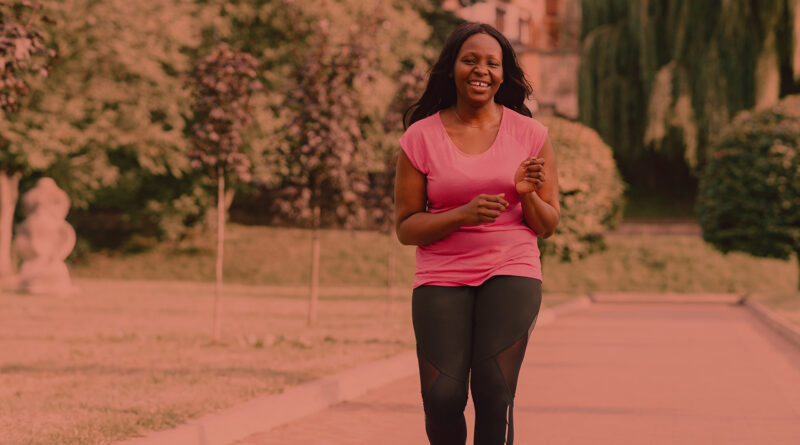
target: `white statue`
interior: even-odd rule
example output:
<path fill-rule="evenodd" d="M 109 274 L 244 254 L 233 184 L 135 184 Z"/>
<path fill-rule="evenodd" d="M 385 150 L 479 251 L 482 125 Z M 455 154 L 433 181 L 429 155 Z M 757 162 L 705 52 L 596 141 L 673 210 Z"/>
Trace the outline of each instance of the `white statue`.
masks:
<path fill-rule="evenodd" d="M 37 294 L 54 294 L 67 297 L 72 291 L 71 281 L 65 261 L 74 247 L 76 240 L 75 230 L 65 220 L 70 208 L 70 200 L 67 194 L 56 185 L 55 181 L 50 178 L 42 178 L 37 182 L 36 186 L 24 195 L 21 202 L 26 219 L 17 228 L 15 241 L 18 252 L 23 261 L 20 271 L 19 291 Z"/>

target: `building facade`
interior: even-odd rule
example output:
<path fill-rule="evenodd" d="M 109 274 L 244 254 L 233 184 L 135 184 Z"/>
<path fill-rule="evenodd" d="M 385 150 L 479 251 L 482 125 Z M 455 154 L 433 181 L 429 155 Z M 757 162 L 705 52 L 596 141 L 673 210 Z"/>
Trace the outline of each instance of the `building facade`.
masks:
<path fill-rule="evenodd" d="M 460 0 L 447 0 L 443 5 L 465 20 L 492 24 L 509 39 L 514 47 L 528 79 L 534 86 L 534 96 L 527 105 L 536 114 L 553 114 L 572 119 L 578 118 L 577 87 L 581 12 L 579 0 L 486 0 L 475 2 Z"/>

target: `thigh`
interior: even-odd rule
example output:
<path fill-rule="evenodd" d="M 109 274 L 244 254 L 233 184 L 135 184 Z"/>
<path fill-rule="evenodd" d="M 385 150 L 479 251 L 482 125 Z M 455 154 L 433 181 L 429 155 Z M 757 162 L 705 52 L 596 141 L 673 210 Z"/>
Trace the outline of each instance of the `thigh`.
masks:
<path fill-rule="evenodd" d="M 534 278 L 514 276 L 495 276 L 486 281 L 476 290 L 475 305 L 475 313 L 473 341 L 473 361 L 480 361 L 496 355 L 521 339 L 527 339 L 538 315 L 541 304 L 541 281 Z"/>
<path fill-rule="evenodd" d="M 412 296 L 412 320 L 419 353 L 429 362 L 441 372 L 459 380 L 466 379 L 470 365 L 472 345 L 472 330 L 474 303 L 474 288 L 423 285 L 414 289 Z"/>

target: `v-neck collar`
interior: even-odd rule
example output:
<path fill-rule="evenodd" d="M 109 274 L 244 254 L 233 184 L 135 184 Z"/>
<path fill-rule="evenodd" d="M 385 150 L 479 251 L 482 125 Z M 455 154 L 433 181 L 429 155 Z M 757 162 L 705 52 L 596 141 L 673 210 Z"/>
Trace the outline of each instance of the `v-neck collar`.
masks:
<path fill-rule="evenodd" d="M 504 124 L 506 120 L 506 107 L 501 104 L 501 119 L 493 142 L 482 152 L 474 154 L 467 153 L 460 149 L 454 142 L 448 133 L 446 128 L 441 118 L 441 109 L 437 114 L 439 125 L 444 136 L 448 142 L 451 148 L 461 155 L 470 158 L 474 158 L 482 156 L 491 151 L 492 151 L 499 141 Z"/>

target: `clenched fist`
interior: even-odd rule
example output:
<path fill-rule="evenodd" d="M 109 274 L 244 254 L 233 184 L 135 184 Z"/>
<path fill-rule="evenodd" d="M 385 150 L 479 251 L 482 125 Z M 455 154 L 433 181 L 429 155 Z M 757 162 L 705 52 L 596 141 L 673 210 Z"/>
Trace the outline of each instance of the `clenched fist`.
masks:
<path fill-rule="evenodd" d="M 503 193 L 497 195 L 481 194 L 472 199 L 469 203 L 460 208 L 464 211 L 466 225 L 473 225 L 490 222 L 494 222 L 507 207 L 509 204 L 504 198 L 505 194 Z"/>
<path fill-rule="evenodd" d="M 517 193 L 520 195 L 533 192 L 541 188 L 545 181 L 544 158 L 533 158 L 533 157 L 523 161 L 516 171 L 514 179 Z"/>

